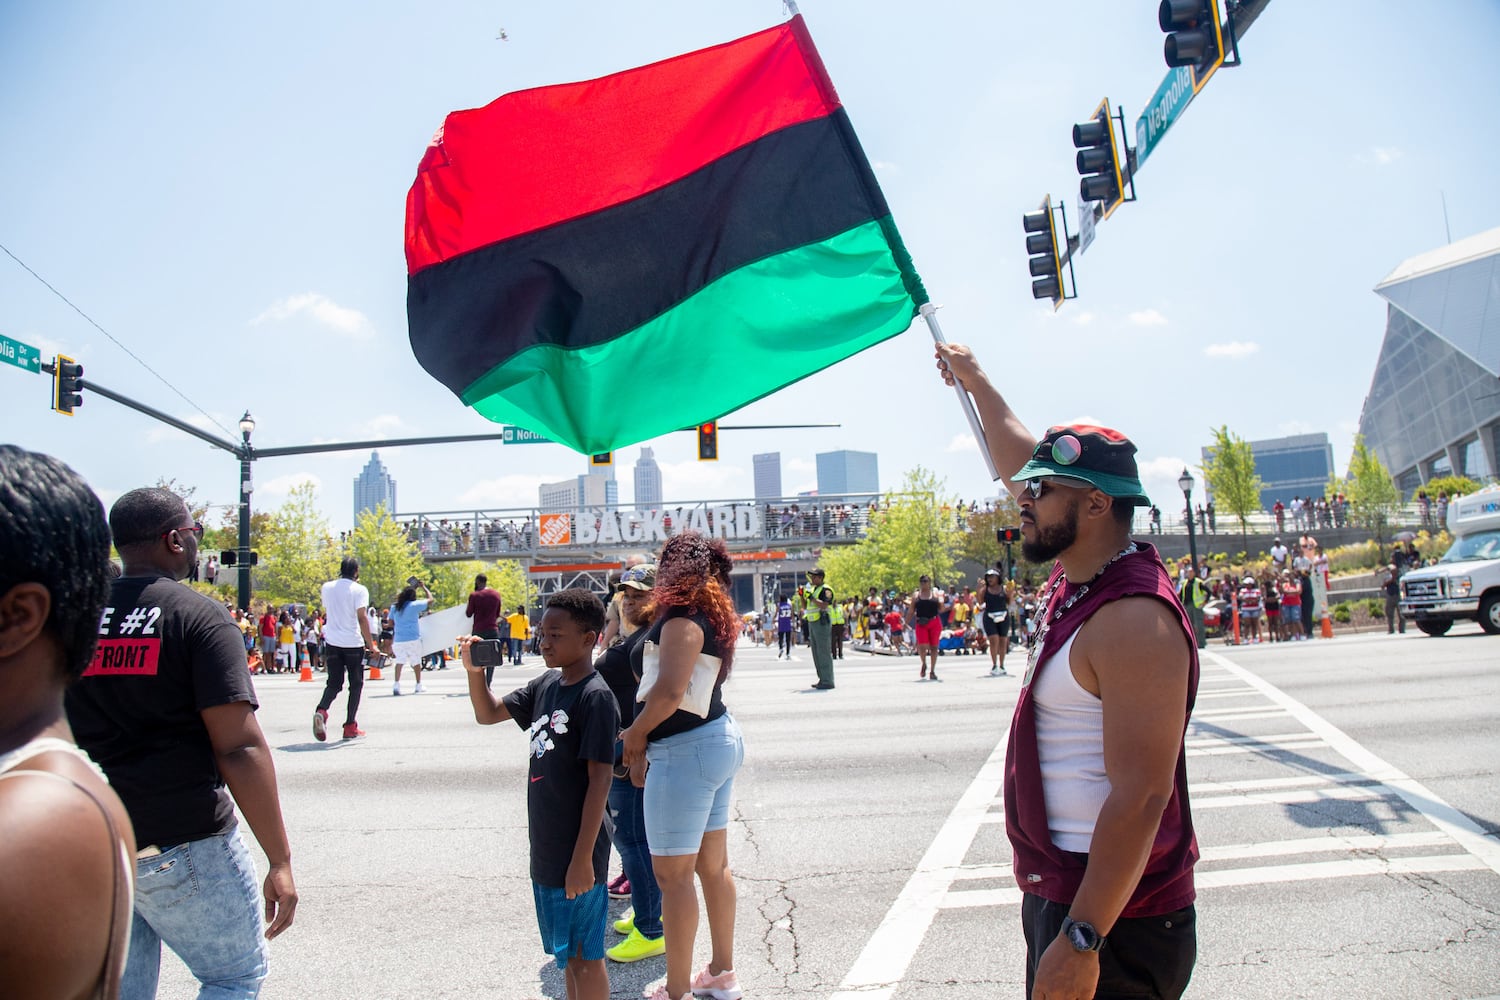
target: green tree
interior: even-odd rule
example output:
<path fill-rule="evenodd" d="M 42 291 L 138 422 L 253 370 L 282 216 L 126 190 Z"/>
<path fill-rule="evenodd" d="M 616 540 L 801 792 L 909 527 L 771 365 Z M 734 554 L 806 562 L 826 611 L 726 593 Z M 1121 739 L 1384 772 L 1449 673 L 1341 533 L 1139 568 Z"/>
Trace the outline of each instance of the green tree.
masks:
<path fill-rule="evenodd" d="M 404 528 L 394 520 L 382 504 L 373 510 L 363 510 L 347 540 L 349 551 L 360 562 L 360 582 L 368 588 L 373 606 L 387 606 L 392 603 L 411 575 L 421 577 L 426 571 L 417 545 L 408 536 Z"/>
<path fill-rule="evenodd" d="M 1481 488 L 1481 484 L 1477 481 L 1466 476 L 1451 475 L 1433 478 L 1422 486 L 1433 499 L 1439 496 L 1462 496 L 1470 494 Z"/>
<path fill-rule="evenodd" d="M 1213 431 L 1214 442 L 1210 447 L 1202 470 L 1219 513 L 1225 513 L 1238 519 L 1242 533 L 1242 543 L 1248 551 L 1248 516 L 1261 510 L 1262 479 L 1256 474 L 1253 451 L 1250 444 L 1228 431 L 1225 425 Z"/>
<path fill-rule="evenodd" d="M 961 536 L 960 557 L 979 563 L 988 569 L 1004 558 L 1005 547 L 998 539 L 996 530 L 1007 527 L 1020 527 L 1020 510 L 1014 499 L 1007 492 L 1002 495 L 994 508 L 969 514 L 967 518 L 967 531 Z M 1018 544 L 1012 544 L 1013 556 L 1018 558 Z"/>
<path fill-rule="evenodd" d="M 285 502 L 270 515 L 263 529 L 259 546 L 260 561 L 255 571 L 257 592 L 272 603 L 316 603 L 322 584 L 337 575 L 339 554 L 330 534 L 327 522 L 318 511 L 316 489 L 312 482 L 304 482 L 293 488 Z"/>
<path fill-rule="evenodd" d="M 841 597 L 862 593 L 869 587 L 913 591 L 921 574 L 931 575 L 937 583 L 953 586 L 954 561 L 963 539 L 955 514 L 957 498 L 943 493 L 944 483 L 920 466 L 906 473 L 902 488 L 884 494 L 881 509 L 873 515 L 867 537 L 855 545 L 823 552 L 828 585 Z"/>
<path fill-rule="evenodd" d="M 1401 495 L 1392 477 L 1379 458 L 1365 443 L 1363 435 L 1356 438 L 1350 462 L 1350 480 L 1346 486 L 1352 521 L 1374 532 L 1378 543 L 1383 549 L 1386 539 L 1386 531 L 1401 508 Z"/>
<path fill-rule="evenodd" d="M 530 581 L 522 563 L 516 560 L 502 560 L 486 564 L 475 560 L 430 563 L 424 570 L 425 575 L 418 573 L 433 591 L 435 608 L 440 609 L 466 603 L 476 575 L 483 572 L 487 577 L 489 586 L 499 592 L 507 609 L 523 604 L 530 608 L 539 604 L 539 591 Z"/>

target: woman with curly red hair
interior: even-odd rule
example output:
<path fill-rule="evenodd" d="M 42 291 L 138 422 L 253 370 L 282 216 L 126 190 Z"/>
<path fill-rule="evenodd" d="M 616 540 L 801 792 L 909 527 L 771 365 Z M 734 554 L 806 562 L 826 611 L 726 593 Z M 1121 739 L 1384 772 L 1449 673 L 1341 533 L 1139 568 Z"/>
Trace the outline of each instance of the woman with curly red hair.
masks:
<path fill-rule="evenodd" d="M 743 761 L 743 739 L 737 724 L 724 705 L 721 688 L 730 671 L 740 623 L 728 593 L 732 564 L 724 542 L 687 531 L 667 540 L 660 554 L 654 591 L 655 621 L 632 653 L 632 666 L 640 679 L 635 720 L 622 734 L 624 758 L 636 783 L 644 785 L 645 827 L 654 872 L 662 894 L 662 914 L 666 940 L 667 980 L 651 1000 L 678 1000 L 694 996 L 738 1000 L 742 995 L 732 968 L 736 891 L 727 858 L 726 834 L 734 778 Z M 694 873 L 702 887 L 712 946 L 710 962 L 696 977 L 691 973 L 699 910 Z"/>

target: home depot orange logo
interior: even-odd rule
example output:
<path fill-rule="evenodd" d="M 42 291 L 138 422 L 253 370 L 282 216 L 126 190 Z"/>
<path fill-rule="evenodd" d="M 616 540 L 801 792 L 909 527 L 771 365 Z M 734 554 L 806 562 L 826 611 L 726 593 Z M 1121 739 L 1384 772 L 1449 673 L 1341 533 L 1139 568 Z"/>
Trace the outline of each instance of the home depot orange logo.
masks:
<path fill-rule="evenodd" d="M 539 525 L 539 540 L 541 545 L 548 546 L 565 545 L 571 543 L 571 534 L 570 515 L 562 513 L 544 514 L 540 514 Z"/>

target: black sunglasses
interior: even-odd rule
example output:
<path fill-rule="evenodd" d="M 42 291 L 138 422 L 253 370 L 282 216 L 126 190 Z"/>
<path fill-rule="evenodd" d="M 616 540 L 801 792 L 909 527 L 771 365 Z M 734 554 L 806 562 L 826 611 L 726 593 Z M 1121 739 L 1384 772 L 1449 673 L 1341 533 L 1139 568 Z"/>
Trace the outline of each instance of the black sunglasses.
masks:
<path fill-rule="evenodd" d="M 1044 496 L 1051 486 L 1059 485 L 1077 489 L 1092 489 L 1097 487 L 1089 481 L 1077 478 L 1064 476 L 1052 476 L 1029 479 L 1024 482 L 1024 490 L 1031 499 L 1036 500 Z"/>

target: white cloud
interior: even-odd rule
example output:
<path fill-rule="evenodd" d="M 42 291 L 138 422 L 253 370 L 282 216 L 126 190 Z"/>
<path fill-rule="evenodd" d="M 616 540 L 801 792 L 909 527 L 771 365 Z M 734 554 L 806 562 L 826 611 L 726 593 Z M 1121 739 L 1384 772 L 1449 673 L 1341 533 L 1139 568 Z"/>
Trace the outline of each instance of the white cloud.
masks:
<path fill-rule="evenodd" d="M 901 170 L 900 164 L 889 161 L 876 160 L 872 162 L 872 167 L 876 172 L 900 174 Z"/>
<path fill-rule="evenodd" d="M 278 300 L 253 320 L 251 325 L 258 325 L 272 321 L 285 321 L 305 314 L 340 334 L 358 340 L 365 340 L 373 336 L 373 326 L 364 314 L 355 309 L 339 305 L 321 294 L 309 292 Z"/>
<path fill-rule="evenodd" d="M 722 462 L 702 462 L 694 460 L 678 463 L 658 462 L 662 475 L 663 495 L 674 499 L 711 497 L 724 494 L 746 476 L 746 470 L 731 463 Z"/>
<path fill-rule="evenodd" d="M 477 481 L 456 497 L 460 507 L 489 508 L 534 507 L 538 501 L 538 489 L 541 483 L 561 481 L 564 477 L 560 475 L 550 478 L 535 475 L 513 474 L 496 478 Z"/>
<path fill-rule="evenodd" d="M 1375 146 L 1366 151 L 1357 154 L 1356 158 L 1359 162 L 1379 166 L 1387 165 L 1402 157 L 1403 151 L 1396 147 L 1387 147 Z"/>
<path fill-rule="evenodd" d="M 302 471 L 283 475 L 262 481 L 258 480 L 254 481 L 253 507 L 260 511 L 279 506 L 287 497 L 292 489 L 304 483 L 310 483 L 321 496 L 323 485 L 321 478 L 313 472 Z"/>
<path fill-rule="evenodd" d="M 1130 312 L 1127 317 L 1129 323 L 1134 326 L 1147 327 L 1167 325 L 1168 320 L 1161 312 L 1152 308 Z"/>
<path fill-rule="evenodd" d="M 1183 470 L 1187 469 L 1194 479 L 1193 494 L 1195 501 L 1202 498 L 1204 478 L 1197 459 L 1187 460 L 1177 456 L 1162 456 L 1149 459 L 1138 459 L 1138 471 L 1145 492 L 1163 512 L 1164 518 L 1175 517 L 1182 508 L 1182 494 L 1177 482 Z M 1137 527 L 1144 523 L 1138 514 Z"/>
<path fill-rule="evenodd" d="M 971 433 L 960 433 L 953 438 L 945 449 L 946 453 L 953 453 L 978 452 L 978 443 L 976 437 Z"/>
<path fill-rule="evenodd" d="M 395 414 L 380 414 L 365 421 L 361 426 L 362 433 L 377 437 L 384 437 L 395 431 L 407 427 L 401 417 Z"/>
<path fill-rule="evenodd" d="M 197 439 L 181 431 L 166 425 L 153 424 L 146 434 L 146 442 L 150 444 L 169 442 L 197 441 Z M 219 436 L 223 436 L 221 429 L 207 416 L 200 413 L 178 417 L 184 422 Z"/>
<path fill-rule="evenodd" d="M 1075 315 L 1071 318 L 1071 322 L 1075 325 L 1080 326 L 1086 326 L 1092 323 L 1095 318 L 1095 313 L 1088 311 L 1084 311 Z"/>
<path fill-rule="evenodd" d="M 1260 349 L 1259 343 L 1249 342 L 1232 341 L 1227 343 L 1213 344 L 1206 346 L 1203 351 L 1204 356 L 1217 359 L 1240 360 L 1257 353 Z"/>
<path fill-rule="evenodd" d="M 1278 424 L 1277 430 L 1283 435 L 1288 436 L 1312 433 L 1318 430 L 1313 425 L 1306 421 L 1300 420 L 1291 420 Z"/>

